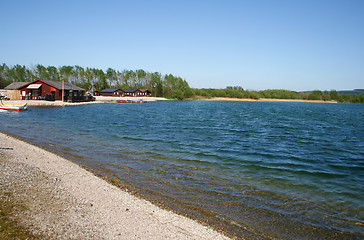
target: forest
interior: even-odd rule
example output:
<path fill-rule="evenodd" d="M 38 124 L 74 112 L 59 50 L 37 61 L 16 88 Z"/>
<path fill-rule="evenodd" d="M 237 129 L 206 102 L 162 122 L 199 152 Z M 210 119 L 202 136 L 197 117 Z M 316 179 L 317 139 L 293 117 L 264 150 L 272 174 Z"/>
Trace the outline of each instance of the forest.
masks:
<path fill-rule="evenodd" d="M 355 90 L 347 93 L 335 90 L 327 91 L 316 90 L 308 92 L 300 92 L 285 90 L 274 90 L 252 91 L 245 90 L 240 86 L 229 86 L 224 89 L 199 89 L 191 88 L 186 80 L 180 77 L 169 74 L 163 75 L 159 72 L 148 72 L 141 69 L 135 70 L 123 70 L 121 71 L 109 68 L 105 71 L 101 69 L 88 67 L 84 68 L 80 66 L 63 66 L 59 67 L 38 65 L 33 66 L 29 68 L 21 65 L 7 66 L 4 62 L 0 67 L 0 89 L 2 89 L 12 82 L 29 82 L 38 79 L 69 82 L 88 90 L 92 84 L 94 91 L 100 91 L 106 88 L 135 89 L 147 89 L 151 91 L 153 96 L 179 100 L 190 99 L 198 99 L 218 97 L 237 98 L 245 98 L 258 99 L 262 98 L 283 99 L 319 100 L 358 103 L 364 103 L 364 90 Z"/>

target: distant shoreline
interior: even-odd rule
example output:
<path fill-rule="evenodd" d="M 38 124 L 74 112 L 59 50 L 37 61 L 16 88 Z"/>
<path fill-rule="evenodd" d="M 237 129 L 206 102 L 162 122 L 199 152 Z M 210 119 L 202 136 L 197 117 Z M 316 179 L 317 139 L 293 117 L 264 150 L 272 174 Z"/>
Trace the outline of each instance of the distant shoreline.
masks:
<path fill-rule="evenodd" d="M 211 101 L 235 101 L 254 102 L 296 102 L 319 103 L 339 103 L 336 101 L 332 101 L 314 100 L 294 99 L 280 99 L 262 98 L 258 99 L 244 98 L 233 98 L 217 97 L 213 97 L 215 98 L 206 99 L 202 99 L 200 100 Z"/>
<path fill-rule="evenodd" d="M 93 104 L 106 103 L 114 103 L 121 99 L 132 100 L 142 100 L 148 102 L 165 101 L 169 101 L 171 100 L 161 97 L 146 97 L 142 98 L 134 97 L 127 97 L 123 98 L 117 97 L 113 97 L 95 96 L 96 100 L 92 102 L 76 102 L 76 103 L 57 101 L 33 100 L 3 100 L 3 104 L 22 104 L 26 103 L 29 106 L 40 106 L 38 107 L 47 106 L 72 106 Z M 212 98 L 192 99 L 192 101 L 198 100 L 207 101 L 230 101 L 253 102 L 285 102 L 318 103 L 339 103 L 336 101 L 311 100 L 297 99 L 280 99 L 262 98 L 258 99 L 246 98 L 237 98 L 217 97 Z"/>

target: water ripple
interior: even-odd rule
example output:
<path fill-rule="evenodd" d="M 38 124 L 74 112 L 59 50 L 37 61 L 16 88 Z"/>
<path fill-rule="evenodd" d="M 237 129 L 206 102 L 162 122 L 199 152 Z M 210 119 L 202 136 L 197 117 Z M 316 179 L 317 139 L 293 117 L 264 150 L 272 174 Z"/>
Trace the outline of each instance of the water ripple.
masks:
<path fill-rule="evenodd" d="M 80 106 L 69 108 L 32 108 L 20 114 L 0 114 L 0 130 L 24 138 L 92 168 L 102 174 L 112 177 L 137 192 L 158 199 L 172 208 L 202 219 L 216 220 L 216 226 L 222 226 L 241 237 L 248 233 L 255 238 L 303 239 L 312 238 L 360 238 L 364 233 L 364 208 L 362 200 L 364 196 L 364 110 L 362 105 L 352 104 L 259 103 L 210 102 L 195 101 L 191 102 L 161 102 L 146 104 L 111 104 Z"/>

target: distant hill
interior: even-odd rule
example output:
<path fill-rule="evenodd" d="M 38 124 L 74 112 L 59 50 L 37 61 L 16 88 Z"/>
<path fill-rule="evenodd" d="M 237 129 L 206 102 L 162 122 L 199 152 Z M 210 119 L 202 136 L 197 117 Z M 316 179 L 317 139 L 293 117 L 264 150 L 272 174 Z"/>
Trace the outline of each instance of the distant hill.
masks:
<path fill-rule="evenodd" d="M 364 89 L 356 89 L 352 90 L 344 90 L 338 91 L 337 90 L 338 94 L 343 95 L 359 95 L 363 93 L 364 93 Z"/>

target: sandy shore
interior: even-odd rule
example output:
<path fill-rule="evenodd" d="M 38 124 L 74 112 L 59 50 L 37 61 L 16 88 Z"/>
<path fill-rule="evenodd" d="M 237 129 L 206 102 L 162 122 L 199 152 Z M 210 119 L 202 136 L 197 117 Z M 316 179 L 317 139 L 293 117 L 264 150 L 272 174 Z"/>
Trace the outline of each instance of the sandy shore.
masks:
<path fill-rule="evenodd" d="M 190 219 L 157 207 L 146 200 L 140 199 L 127 192 L 116 187 L 99 178 L 77 165 L 61 157 L 40 148 L 0 133 L 0 195 L 20 204 L 24 207 L 15 213 L 13 218 L 36 234 L 40 234 L 50 239 L 230 239 L 217 232 Z"/>
<path fill-rule="evenodd" d="M 228 98 L 220 97 L 217 97 L 209 99 L 205 99 L 203 100 L 216 101 L 240 101 L 259 102 L 302 102 L 321 103 L 338 103 L 335 101 L 329 101 L 315 100 L 311 100 L 293 99 L 278 99 L 262 98 L 255 100 L 256 99 L 246 98 Z"/>
<path fill-rule="evenodd" d="M 164 101 L 168 100 L 168 99 L 161 97 L 110 97 L 100 96 L 96 96 L 96 101 L 105 102 L 116 102 L 116 101 L 121 99 L 130 100 L 142 100 L 148 102 L 160 101 Z"/>

